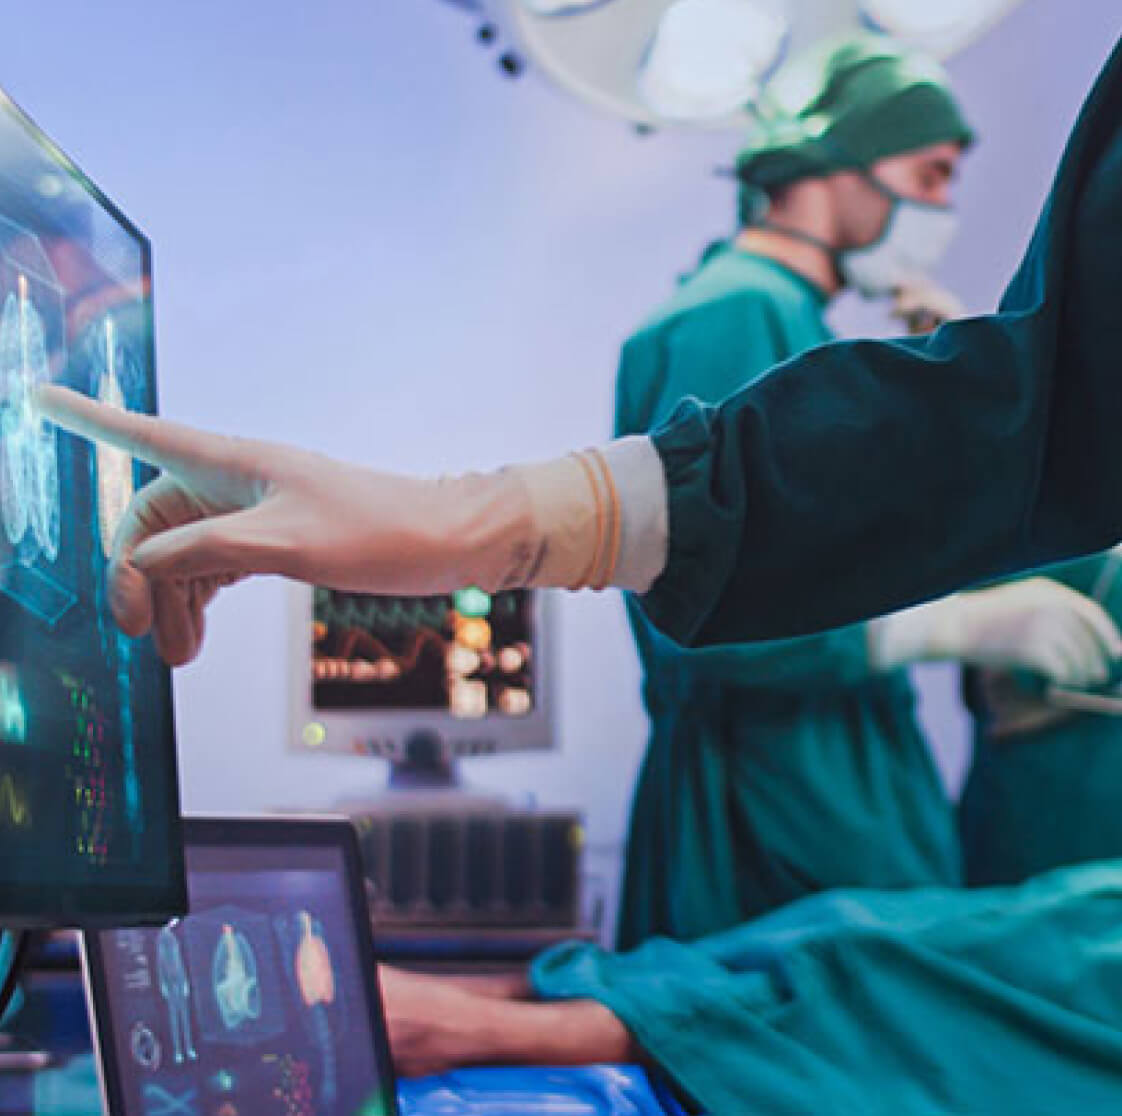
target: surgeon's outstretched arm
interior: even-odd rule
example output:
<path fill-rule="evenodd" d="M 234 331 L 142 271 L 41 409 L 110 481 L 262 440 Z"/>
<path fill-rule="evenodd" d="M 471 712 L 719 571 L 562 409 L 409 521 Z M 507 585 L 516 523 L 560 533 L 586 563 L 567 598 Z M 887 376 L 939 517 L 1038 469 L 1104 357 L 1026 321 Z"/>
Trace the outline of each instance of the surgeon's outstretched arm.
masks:
<path fill-rule="evenodd" d="M 783 364 L 716 408 L 689 401 L 651 438 L 627 438 L 599 452 L 482 476 L 429 480 L 378 473 L 282 447 L 200 434 L 154 419 L 114 411 L 58 388 L 42 388 L 40 407 L 71 430 L 115 443 L 164 470 L 133 502 L 117 539 L 112 582 L 114 609 L 125 630 L 137 634 L 154 625 L 161 652 L 172 662 L 188 661 L 199 649 L 205 605 L 220 586 L 250 574 L 268 572 L 358 591 L 420 595 L 460 587 L 617 585 L 645 592 L 644 607 L 658 626 L 682 643 L 709 644 L 790 637 L 876 616 L 994 577 L 1106 548 L 1122 537 L 1122 312 L 1122 49 L 1116 49 L 1081 115 L 1027 254 L 996 315 L 948 324 L 926 340 L 835 343 Z"/>
<path fill-rule="evenodd" d="M 658 458 L 648 439 L 632 438 L 549 462 L 456 477 L 420 478 L 379 472 L 285 446 L 216 435 L 104 405 L 67 389 L 46 385 L 36 396 L 41 413 L 70 431 L 113 444 L 161 470 L 160 476 L 134 496 L 115 538 L 109 597 L 117 620 L 126 633 L 137 637 L 153 629 L 158 651 L 174 665 L 195 657 L 204 636 L 204 609 L 220 588 L 254 574 L 275 574 L 343 590 L 421 596 L 475 584 L 488 590 L 519 586 L 646 588 L 660 570 L 665 549 L 664 502 Z M 619 486 L 633 474 L 656 479 L 654 502 L 664 514 L 646 517 L 655 543 L 636 533 L 622 514 Z"/>

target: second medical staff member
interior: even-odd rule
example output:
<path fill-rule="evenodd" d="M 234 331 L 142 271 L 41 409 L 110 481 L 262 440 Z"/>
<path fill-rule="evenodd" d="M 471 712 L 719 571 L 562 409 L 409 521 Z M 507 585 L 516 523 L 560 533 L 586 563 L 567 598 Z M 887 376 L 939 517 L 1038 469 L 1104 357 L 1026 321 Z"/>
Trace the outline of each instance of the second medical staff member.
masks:
<path fill-rule="evenodd" d="M 904 669 L 884 669 L 871 658 L 868 626 L 861 624 L 791 641 L 685 650 L 659 634 L 631 598 L 628 607 L 644 670 L 643 698 L 652 723 L 650 740 L 633 805 L 618 937 L 623 949 L 656 934 L 691 939 L 732 925 L 820 888 L 849 884 L 885 887 L 959 882 L 959 859 L 953 815 L 914 713 L 915 699 Z M 686 395 L 713 404 L 755 380 L 773 366 L 832 338 L 824 317 L 830 298 L 849 284 L 869 296 L 905 297 L 942 253 L 952 224 L 950 180 L 973 135 L 940 70 L 931 61 L 870 38 L 838 44 L 817 78 L 817 94 L 796 117 L 776 121 L 738 159 L 741 231 L 734 241 L 712 251 L 671 300 L 624 345 L 617 380 L 616 435 L 644 433 L 662 424 Z"/>

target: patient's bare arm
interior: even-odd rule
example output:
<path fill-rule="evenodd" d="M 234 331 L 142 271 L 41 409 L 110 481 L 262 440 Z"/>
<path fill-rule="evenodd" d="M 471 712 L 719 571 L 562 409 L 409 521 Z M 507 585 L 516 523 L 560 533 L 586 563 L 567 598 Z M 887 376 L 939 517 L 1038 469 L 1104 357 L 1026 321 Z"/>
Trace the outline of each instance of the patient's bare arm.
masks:
<path fill-rule="evenodd" d="M 404 1076 L 419 1076 L 471 1065 L 582 1065 L 609 1062 L 633 1062 L 642 1057 L 627 1030 L 609 1010 L 595 1001 L 537 1002 L 512 998 L 529 989 L 526 982 L 466 978 L 452 979 L 419 975 L 383 967 L 380 972 L 391 1047 L 398 1072 Z M 473 991 L 468 981 L 483 980 Z"/>
<path fill-rule="evenodd" d="M 381 965 L 380 970 L 383 982 L 394 979 L 400 985 L 404 982 L 419 992 L 423 988 L 435 989 L 434 994 L 439 994 L 439 988 L 453 987 L 474 995 L 491 999 L 514 1001 L 533 999 L 533 994 L 527 972 L 523 970 L 509 973 L 462 975 L 438 975 L 393 969 Z"/>

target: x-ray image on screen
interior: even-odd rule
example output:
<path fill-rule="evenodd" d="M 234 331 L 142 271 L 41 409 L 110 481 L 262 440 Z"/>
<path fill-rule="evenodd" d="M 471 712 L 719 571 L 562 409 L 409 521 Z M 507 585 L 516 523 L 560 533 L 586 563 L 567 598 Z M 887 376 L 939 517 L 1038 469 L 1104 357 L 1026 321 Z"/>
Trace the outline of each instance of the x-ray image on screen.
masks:
<path fill-rule="evenodd" d="M 35 558 L 41 555 L 47 563 L 54 563 L 59 556 L 60 500 L 56 431 L 37 416 L 31 402 L 34 386 L 50 381 L 44 320 L 30 292 L 29 276 L 19 273 L 15 290 L 7 293 L 0 316 L 0 381 L 4 386 L 0 430 L 4 451 L 0 459 L 0 506 L 9 543 L 16 548 L 27 546 Z"/>
<path fill-rule="evenodd" d="M 136 403 L 130 408 L 129 400 L 143 396 L 144 375 L 142 366 L 137 356 L 122 340 L 113 315 L 109 313 L 88 332 L 87 340 L 94 372 L 94 394 L 102 403 L 121 410 L 136 409 Z M 98 532 L 104 557 L 110 556 L 114 537 L 135 490 L 132 458 L 117 447 L 100 444 L 95 448 L 95 468 L 97 484 Z"/>
<path fill-rule="evenodd" d="M 199 991 L 196 1001 L 201 1036 L 206 1041 L 242 1046 L 260 1045 L 283 1030 L 281 1003 L 282 988 L 269 921 L 264 915 L 233 905 L 227 905 L 195 916 L 184 923 L 187 961 L 193 984 Z"/>
<path fill-rule="evenodd" d="M 38 416 L 33 407 L 33 388 L 56 378 L 66 364 L 64 293 L 41 238 L 30 229 L 0 215 L 0 518 L 3 524 L 0 590 L 49 622 L 57 621 L 76 600 L 72 566 L 59 562 L 61 545 L 61 499 L 58 436 L 56 430 Z"/>
<path fill-rule="evenodd" d="M 112 622 L 106 569 L 113 539 L 132 494 L 153 475 L 125 454 L 95 447 L 60 431 L 41 417 L 34 404 L 35 389 L 45 383 L 59 383 L 117 407 L 144 412 L 155 410 L 150 251 L 147 241 L 85 177 L 0 93 L 0 924 L 71 924 L 166 917 L 183 909 L 184 891 L 170 680 L 149 641 L 129 641 Z"/>

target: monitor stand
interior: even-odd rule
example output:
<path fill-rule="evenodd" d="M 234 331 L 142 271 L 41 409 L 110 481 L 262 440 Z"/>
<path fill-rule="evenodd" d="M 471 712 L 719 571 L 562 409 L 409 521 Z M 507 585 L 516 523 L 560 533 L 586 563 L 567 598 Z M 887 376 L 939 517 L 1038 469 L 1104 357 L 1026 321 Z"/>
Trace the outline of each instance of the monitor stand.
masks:
<path fill-rule="evenodd" d="M 16 999 L 19 976 L 24 966 L 29 948 L 29 936 L 27 932 L 9 932 L 2 935 L 7 964 L 0 973 L 0 1022 Z M 40 1050 L 11 1033 L 0 1030 L 0 1073 L 8 1072 L 27 1073 L 42 1069 L 50 1064 L 50 1056 L 46 1051 Z"/>
<path fill-rule="evenodd" d="M 431 731 L 418 731 L 405 739 L 402 758 L 391 760 L 388 787 L 391 792 L 434 792 L 460 790 L 462 785 L 456 763 L 448 754 L 439 735 Z"/>
<path fill-rule="evenodd" d="M 387 784 L 373 798 L 359 799 L 348 798 L 336 802 L 335 808 L 354 815 L 394 805 L 410 808 L 446 810 L 454 813 L 473 807 L 495 808 L 505 802 L 504 795 L 475 789 L 462 781 L 457 763 L 449 754 L 440 735 L 434 731 L 423 730 L 406 737 L 401 757 L 391 760 Z"/>

